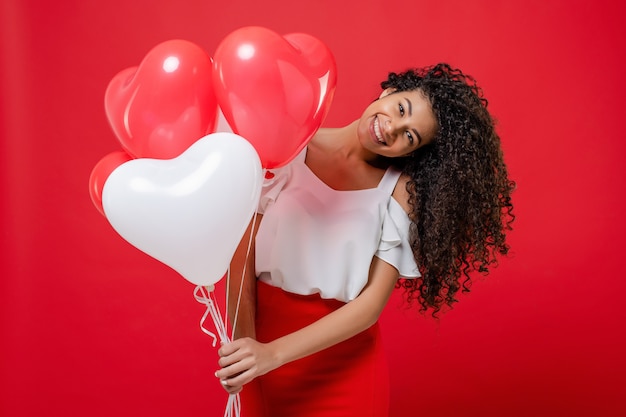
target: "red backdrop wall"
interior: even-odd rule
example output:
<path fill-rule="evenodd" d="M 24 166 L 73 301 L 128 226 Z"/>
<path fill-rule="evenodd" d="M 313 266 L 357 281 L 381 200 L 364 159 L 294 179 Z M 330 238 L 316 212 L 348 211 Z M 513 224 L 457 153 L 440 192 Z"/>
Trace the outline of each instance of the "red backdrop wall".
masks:
<path fill-rule="evenodd" d="M 0 57 L 1 116 L 2 252 L 0 284 L 0 415 L 5 416 L 172 416 L 222 416 L 226 398 L 215 380 L 216 353 L 197 325 L 204 308 L 193 300 L 191 285 L 167 267 L 141 253 L 118 236 L 91 203 L 87 187 L 90 171 L 102 156 L 120 148 L 103 113 L 103 96 L 107 83 L 120 70 L 137 64 L 153 46 L 168 39 L 188 39 L 212 53 L 225 35 L 242 26 L 261 25 L 280 33 L 305 32 L 320 38 L 335 53 L 339 74 L 335 101 L 325 124 L 335 126 L 351 122 L 377 93 L 379 81 L 390 71 L 446 60 L 475 76 L 482 84 L 497 119 L 512 177 L 517 181 L 515 230 L 510 236 L 513 252 L 490 277 L 478 280 L 470 294 L 437 321 L 403 311 L 398 293 L 384 314 L 385 336 L 393 371 L 393 416 L 625 416 L 626 383 L 623 236 L 626 231 L 624 219 L 626 86 L 623 73 L 626 8 L 618 1 L 425 1 L 421 0 L 337 1 L 163 1 L 4 0 L 0 7 L 1 52 Z"/>

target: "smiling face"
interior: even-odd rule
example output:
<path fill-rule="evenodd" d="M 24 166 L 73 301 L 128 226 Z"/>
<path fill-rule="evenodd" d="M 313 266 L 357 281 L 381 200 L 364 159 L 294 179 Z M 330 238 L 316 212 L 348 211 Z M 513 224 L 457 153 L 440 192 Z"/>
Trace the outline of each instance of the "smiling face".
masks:
<path fill-rule="evenodd" d="M 437 122 L 428 99 L 418 90 L 393 92 L 393 90 L 385 90 L 379 99 L 368 106 L 360 118 L 357 131 L 361 145 L 366 149 L 378 155 L 389 157 L 397 157 L 404 156 L 432 142 L 437 130 Z"/>

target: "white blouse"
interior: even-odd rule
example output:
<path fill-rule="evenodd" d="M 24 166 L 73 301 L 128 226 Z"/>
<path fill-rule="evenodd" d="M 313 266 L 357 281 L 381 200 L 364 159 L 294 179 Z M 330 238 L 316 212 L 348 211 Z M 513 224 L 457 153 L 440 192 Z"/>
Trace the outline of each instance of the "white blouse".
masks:
<path fill-rule="evenodd" d="M 400 175 L 397 170 L 389 168 L 376 188 L 346 191 L 338 191 L 331 188 L 318 178 L 304 162 L 307 148 L 286 166 L 273 170 L 274 177 L 264 181 L 258 212 L 264 215 L 256 237 L 256 273 L 260 280 L 289 292 L 304 295 L 319 293 L 322 298 L 331 298 L 346 302 L 355 299 L 366 285 L 372 257 L 376 256 L 395 267 L 403 278 L 415 278 L 420 276 L 408 239 L 410 221 L 407 214 L 391 195 Z"/>

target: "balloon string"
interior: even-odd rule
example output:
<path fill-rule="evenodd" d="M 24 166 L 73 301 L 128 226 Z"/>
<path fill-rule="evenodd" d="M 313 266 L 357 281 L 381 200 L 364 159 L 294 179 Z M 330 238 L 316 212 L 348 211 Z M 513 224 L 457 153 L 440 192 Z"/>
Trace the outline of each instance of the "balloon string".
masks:
<path fill-rule="evenodd" d="M 211 296 L 212 292 L 207 290 L 207 288 L 202 286 L 196 286 L 194 293 L 195 300 L 205 305 L 206 309 L 200 321 L 200 326 L 202 331 L 213 338 L 213 347 L 215 347 L 218 337 L 204 326 L 206 319 L 210 314 L 221 343 L 228 343 L 230 340 L 227 333 L 223 318 L 216 303 L 215 296 Z"/>
<path fill-rule="evenodd" d="M 244 283 L 246 274 L 246 269 L 251 250 L 254 234 L 255 226 L 257 219 L 258 213 L 255 211 L 252 221 L 251 229 L 247 248 L 246 255 L 243 267 L 242 276 L 240 282 L 239 290 L 235 312 L 232 327 L 232 336 L 234 337 L 235 333 L 241 300 L 243 288 Z"/>
<path fill-rule="evenodd" d="M 208 306 L 210 309 L 213 320 L 220 335 L 220 339 L 222 343 L 230 342 L 230 338 L 227 331 L 226 322 L 223 318 L 214 292 L 209 292 L 210 302 Z"/>
<path fill-rule="evenodd" d="M 231 341 L 228 332 L 228 322 L 224 320 L 219 308 L 215 294 L 209 288 L 201 286 L 196 286 L 194 293 L 195 300 L 203 304 L 207 307 L 200 321 L 200 327 L 203 332 L 213 338 L 212 346 L 216 347 L 217 336 L 204 326 L 206 319 L 210 314 L 222 345 Z M 234 337 L 240 306 L 247 265 L 251 250 L 258 213 L 255 211 L 252 221 L 251 231 L 242 272 L 234 317 L 232 327 L 232 337 Z M 224 417 L 240 417 L 241 403 L 239 394 L 229 394 Z M 230 267 L 227 272 L 226 299 L 226 311 L 228 312 L 229 303 L 230 273 Z"/>
<path fill-rule="evenodd" d="M 240 415 L 241 405 L 240 398 L 239 394 L 229 394 L 226 409 L 224 415 L 226 417 L 234 417 L 232 416 L 239 417 Z"/>
<path fill-rule="evenodd" d="M 251 250 L 258 213 L 255 211 L 252 221 L 251 232 L 249 238 L 247 250 L 242 272 L 233 322 L 231 335 L 234 337 L 235 333 L 241 300 L 246 273 L 247 263 Z M 203 300 L 208 300 L 207 307 L 207 311 L 204 316 L 210 311 L 217 328 L 222 343 L 226 343 L 230 341 L 227 330 L 227 324 L 222 318 L 214 293 L 212 298 L 204 297 Z M 241 404 L 239 394 L 229 394 L 224 417 L 240 417 Z M 231 277 L 229 268 L 227 272 L 226 299 L 226 310 L 228 313 L 229 302 L 229 298 L 230 281 Z M 204 288 L 202 290 L 204 295 Z"/>
<path fill-rule="evenodd" d="M 196 286 L 194 293 L 195 300 L 203 304 L 207 307 L 200 321 L 200 327 L 203 332 L 213 338 L 212 346 L 215 347 L 217 339 L 216 335 L 207 329 L 204 325 L 206 318 L 210 315 L 222 344 L 230 342 L 230 339 L 227 333 L 227 329 L 221 313 L 214 293 L 206 287 L 200 286 Z M 226 417 L 240 417 L 240 412 L 241 406 L 239 394 L 229 394 L 224 415 Z"/>
<path fill-rule="evenodd" d="M 226 277 L 225 296 L 226 311 L 228 315 L 229 309 L 230 289 L 231 274 L 230 273 L 230 265 L 227 271 Z M 228 326 L 228 320 L 225 325 Z"/>
<path fill-rule="evenodd" d="M 200 303 L 205 304 L 207 307 L 200 321 L 200 325 L 201 331 L 213 338 L 212 346 L 214 347 L 216 346 L 217 338 L 215 334 L 207 329 L 204 325 L 206 319 L 210 313 L 209 304 L 210 300 L 205 296 L 204 291 L 204 287 L 198 286 L 195 288 L 194 295 L 195 299 Z"/>
<path fill-rule="evenodd" d="M 231 335 L 234 338 L 237 322 L 245 278 L 247 265 L 251 250 L 258 213 L 255 211 L 252 221 L 251 229 L 245 258 L 238 293 L 234 317 L 233 316 L 232 331 Z M 229 394 L 228 400 L 225 412 L 224 417 L 240 417 L 241 403 L 239 394 Z M 229 299 L 230 281 L 231 277 L 229 268 L 227 273 L 226 296 L 226 310 L 228 313 L 229 303 Z M 226 327 L 224 330 L 224 335 L 228 338 Z M 214 304 L 217 305 L 216 299 Z M 219 309 L 217 311 L 219 314 Z"/>

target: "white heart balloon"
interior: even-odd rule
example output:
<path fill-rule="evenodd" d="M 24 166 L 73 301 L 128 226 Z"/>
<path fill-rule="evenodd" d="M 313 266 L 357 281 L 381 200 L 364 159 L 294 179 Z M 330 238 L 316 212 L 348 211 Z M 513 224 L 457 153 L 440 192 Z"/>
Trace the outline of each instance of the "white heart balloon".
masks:
<path fill-rule="evenodd" d="M 229 264 L 258 204 L 263 177 L 260 159 L 256 151 L 248 141 L 234 133 L 222 132 L 203 137 L 174 159 L 164 160 L 143 158 L 132 160 L 121 165 L 110 174 L 105 183 L 102 194 L 103 208 L 106 217 L 114 229 L 132 245 L 174 269 L 189 281 L 197 285 L 209 286 L 220 280 L 227 271 Z"/>

